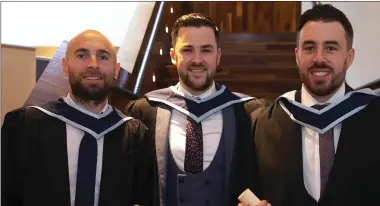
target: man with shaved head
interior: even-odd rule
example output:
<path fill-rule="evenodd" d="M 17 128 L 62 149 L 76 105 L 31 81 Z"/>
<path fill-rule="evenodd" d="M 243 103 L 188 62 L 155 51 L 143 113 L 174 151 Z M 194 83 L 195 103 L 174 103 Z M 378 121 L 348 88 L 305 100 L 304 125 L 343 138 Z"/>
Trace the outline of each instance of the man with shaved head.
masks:
<path fill-rule="evenodd" d="M 68 78 L 70 83 L 70 89 L 67 96 L 40 106 L 35 106 L 20 108 L 6 114 L 1 134 L 2 178 L 2 205 L 11 206 L 19 205 L 74 206 L 105 206 L 150 205 L 152 174 L 149 174 L 153 165 L 151 153 L 147 148 L 151 144 L 146 137 L 146 126 L 138 120 L 125 116 L 119 111 L 108 104 L 107 96 L 117 77 L 120 67 L 116 59 L 116 52 L 111 42 L 98 31 L 88 30 L 77 35 L 68 44 L 65 56 L 62 61 L 64 73 Z"/>

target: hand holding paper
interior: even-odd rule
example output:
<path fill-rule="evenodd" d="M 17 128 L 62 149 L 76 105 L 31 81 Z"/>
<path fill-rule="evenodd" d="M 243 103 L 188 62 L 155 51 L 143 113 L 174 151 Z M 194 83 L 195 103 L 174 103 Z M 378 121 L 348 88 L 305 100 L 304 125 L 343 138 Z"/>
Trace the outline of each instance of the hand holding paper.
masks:
<path fill-rule="evenodd" d="M 239 206 L 270 206 L 272 205 L 266 202 L 267 201 L 262 201 L 253 193 L 248 189 L 247 189 L 238 197 L 239 201 L 243 204 L 239 204 Z"/>

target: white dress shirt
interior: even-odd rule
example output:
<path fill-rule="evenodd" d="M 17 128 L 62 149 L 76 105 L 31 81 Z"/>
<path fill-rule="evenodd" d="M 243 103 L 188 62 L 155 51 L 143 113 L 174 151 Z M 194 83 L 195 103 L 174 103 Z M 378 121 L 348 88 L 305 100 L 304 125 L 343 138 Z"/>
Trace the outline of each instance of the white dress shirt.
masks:
<path fill-rule="evenodd" d="M 201 122 L 202 126 L 203 138 L 203 171 L 209 166 L 215 155 L 218 147 L 221 136 L 223 125 L 223 121 L 222 112 L 218 111 Z M 186 143 L 186 130 L 187 116 L 184 114 L 174 109 L 173 108 L 172 112 L 169 129 L 169 136 L 170 148 L 174 159 L 176 163 L 180 169 L 184 170 L 184 166 Z M 215 83 L 213 83 L 212 87 L 198 97 L 202 99 L 207 97 L 211 95 L 216 92 Z M 177 89 L 179 93 L 183 93 L 187 95 L 196 97 L 190 93 L 183 88 L 179 82 Z"/>
<path fill-rule="evenodd" d="M 306 127 L 302 127 L 302 142 L 303 164 L 303 177 L 305 186 L 310 195 L 317 201 L 319 200 L 321 194 L 320 193 L 321 184 L 320 175 L 320 167 L 319 144 L 319 133 L 311 129 Z M 304 85 L 302 86 L 301 99 L 301 103 L 306 106 L 310 107 L 316 104 L 320 104 L 331 103 L 335 102 L 344 97 L 345 93 L 345 87 L 343 83 L 338 90 L 330 99 L 325 102 L 319 102 L 312 97 L 304 87 Z M 337 124 L 333 129 L 334 139 L 334 143 L 335 153 L 337 147 L 341 129 L 341 124 Z"/>
<path fill-rule="evenodd" d="M 79 147 L 82 139 L 84 135 L 84 131 L 78 129 L 66 123 L 67 141 L 67 145 L 68 161 L 69 171 L 70 191 L 71 205 L 75 204 L 76 185 L 77 175 L 77 169 L 78 163 Z M 103 148 L 104 138 L 102 137 L 97 140 L 97 144 L 98 148 L 97 155 L 96 180 L 95 187 L 95 197 L 94 206 L 98 206 L 100 184 L 102 167 L 102 162 Z M 67 95 L 66 102 L 71 106 L 78 109 L 80 111 L 95 117 L 97 116 L 96 114 L 89 112 L 80 106 L 76 104 L 70 97 L 70 95 Z M 99 114 L 99 115 L 112 108 L 107 103 L 103 109 Z"/>

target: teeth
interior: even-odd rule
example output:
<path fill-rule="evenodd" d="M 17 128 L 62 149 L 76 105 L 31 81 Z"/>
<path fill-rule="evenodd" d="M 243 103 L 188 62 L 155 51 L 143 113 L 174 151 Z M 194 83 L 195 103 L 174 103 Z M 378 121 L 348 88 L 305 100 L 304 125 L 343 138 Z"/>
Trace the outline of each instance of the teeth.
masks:
<path fill-rule="evenodd" d="M 329 74 L 329 72 L 312 72 L 312 75 L 317 76 L 325 76 Z"/>
<path fill-rule="evenodd" d="M 201 69 L 190 69 L 191 72 L 203 72 L 205 70 Z"/>
<path fill-rule="evenodd" d="M 100 78 L 98 77 L 85 77 L 85 79 L 92 80 L 100 80 Z"/>

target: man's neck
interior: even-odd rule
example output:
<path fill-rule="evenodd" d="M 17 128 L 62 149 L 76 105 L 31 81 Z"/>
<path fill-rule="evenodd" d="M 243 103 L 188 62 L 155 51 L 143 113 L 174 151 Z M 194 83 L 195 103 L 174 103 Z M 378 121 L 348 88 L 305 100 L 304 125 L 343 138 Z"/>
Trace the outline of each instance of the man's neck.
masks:
<path fill-rule="evenodd" d="M 74 95 L 71 92 L 69 93 L 70 97 L 74 103 L 82 107 L 88 111 L 93 113 L 97 115 L 100 114 L 103 109 L 107 103 L 107 99 L 102 100 L 98 101 L 92 100 L 85 100 Z"/>

